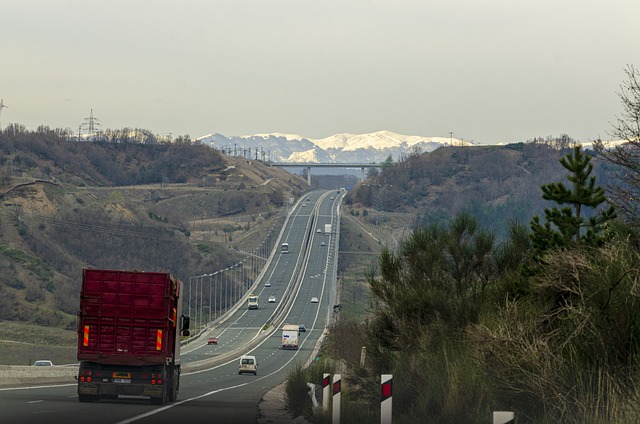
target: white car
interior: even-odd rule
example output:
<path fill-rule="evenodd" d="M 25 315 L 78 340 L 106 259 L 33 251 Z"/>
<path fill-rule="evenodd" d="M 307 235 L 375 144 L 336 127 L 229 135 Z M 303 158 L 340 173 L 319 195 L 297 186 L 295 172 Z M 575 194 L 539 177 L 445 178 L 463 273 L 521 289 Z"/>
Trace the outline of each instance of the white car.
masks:
<path fill-rule="evenodd" d="M 269 283 L 268 281 L 266 284 L 265 282 L 265 287 L 270 287 L 271 285 L 270 281 Z"/>
<path fill-rule="evenodd" d="M 53 366 L 53 364 L 51 360 L 38 360 L 34 362 L 33 366 Z"/>
<path fill-rule="evenodd" d="M 274 296 L 270 296 L 268 299 L 268 303 L 275 303 L 276 301 L 276 297 Z"/>
<path fill-rule="evenodd" d="M 311 303 L 318 303 L 318 298 L 316 297 L 312 297 L 311 299 Z"/>

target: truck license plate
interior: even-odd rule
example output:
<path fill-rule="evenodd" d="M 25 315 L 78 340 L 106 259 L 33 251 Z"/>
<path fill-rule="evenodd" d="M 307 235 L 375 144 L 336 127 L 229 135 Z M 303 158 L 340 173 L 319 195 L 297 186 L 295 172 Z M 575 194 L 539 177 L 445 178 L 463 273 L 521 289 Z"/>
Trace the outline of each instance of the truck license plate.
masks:
<path fill-rule="evenodd" d="M 131 383 L 131 379 L 118 378 L 114 378 L 113 381 L 115 383 Z"/>

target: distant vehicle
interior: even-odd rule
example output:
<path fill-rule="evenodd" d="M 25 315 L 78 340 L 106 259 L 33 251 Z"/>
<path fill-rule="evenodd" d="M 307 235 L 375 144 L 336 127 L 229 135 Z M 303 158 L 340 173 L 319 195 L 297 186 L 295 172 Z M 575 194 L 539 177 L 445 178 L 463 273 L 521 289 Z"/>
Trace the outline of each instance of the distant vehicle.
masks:
<path fill-rule="evenodd" d="M 258 309 L 258 305 L 259 299 L 257 295 L 253 294 L 250 294 L 248 298 L 248 309 Z"/>
<path fill-rule="evenodd" d="M 298 325 L 288 324 L 284 324 L 282 328 L 282 350 L 288 349 L 298 350 L 299 327 Z"/>
<path fill-rule="evenodd" d="M 306 203 L 304 203 L 303 202 L 302 207 L 306 207 Z"/>
<path fill-rule="evenodd" d="M 282 243 L 281 248 L 281 253 L 288 253 L 289 251 L 289 244 L 285 242 L 286 243 Z"/>
<path fill-rule="evenodd" d="M 334 200 L 334 196 L 332 196 L 331 195 L 330 200 Z"/>
<path fill-rule="evenodd" d="M 216 337 L 210 337 L 208 340 L 208 345 L 214 344 L 217 345 L 218 343 L 218 338 Z"/>
<path fill-rule="evenodd" d="M 318 298 L 316 297 L 312 297 L 311 299 L 311 303 L 318 303 Z"/>
<path fill-rule="evenodd" d="M 322 231 L 319 227 L 316 232 L 317 233 L 322 233 Z"/>
<path fill-rule="evenodd" d="M 299 325 L 299 332 L 306 332 L 306 327 L 303 325 Z"/>
<path fill-rule="evenodd" d="M 257 362 L 255 356 L 250 356 L 246 355 L 240 357 L 239 364 L 239 370 L 238 374 L 240 375 L 244 373 L 252 373 L 257 376 Z"/>
<path fill-rule="evenodd" d="M 271 285 L 271 283 L 270 282 L 266 282 L 265 285 L 265 287 L 270 287 Z"/>
<path fill-rule="evenodd" d="M 331 224 L 325 224 L 324 227 L 324 231 L 325 235 L 330 235 L 331 233 L 332 228 Z"/>
<path fill-rule="evenodd" d="M 33 366 L 53 366 L 53 365 L 52 361 L 48 360 L 38 360 L 34 362 Z"/>
<path fill-rule="evenodd" d="M 320 245 L 322 246 L 326 246 L 326 244 L 323 240 Z"/>
<path fill-rule="evenodd" d="M 268 298 L 268 302 L 270 303 L 274 303 L 276 302 L 276 298 L 275 296 L 271 296 Z"/>

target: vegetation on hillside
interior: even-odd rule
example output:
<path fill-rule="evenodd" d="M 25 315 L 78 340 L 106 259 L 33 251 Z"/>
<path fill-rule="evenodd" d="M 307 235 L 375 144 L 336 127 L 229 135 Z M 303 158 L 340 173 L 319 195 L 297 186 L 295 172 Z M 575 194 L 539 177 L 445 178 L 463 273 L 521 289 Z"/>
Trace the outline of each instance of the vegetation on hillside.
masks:
<path fill-rule="evenodd" d="M 78 302 L 81 269 L 86 266 L 115 269 L 133 269 L 170 272 L 185 282 L 192 276 L 223 269 L 243 259 L 264 240 L 269 229 L 281 219 L 287 198 L 297 196 L 304 188 L 304 181 L 279 169 L 272 169 L 255 162 L 228 157 L 206 146 L 194 144 L 182 137 L 175 143 L 157 143 L 111 138 L 99 141 L 69 140 L 63 132 L 43 127 L 30 132 L 17 125 L 9 125 L 0 132 L 0 289 L 0 320 L 12 321 L 73 329 Z"/>
<path fill-rule="evenodd" d="M 482 227 L 495 233 L 499 239 L 507 238 L 509 222 L 527 223 L 536 215 L 541 214 L 546 205 L 544 200 L 539 194 L 539 187 L 550 181 L 567 182 L 564 167 L 558 162 L 562 155 L 572 151 L 575 141 L 566 135 L 556 138 L 534 139 L 529 142 L 512 144 L 504 146 L 444 147 L 430 153 L 415 152 L 376 173 L 364 184 L 357 186 L 344 200 L 348 207 L 399 213 L 413 213 L 415 218 L 412 224 L 414 228 L 434 223 L 445 224 L 456 213 L 470 213 Z M 611 180 L 610 174 L 616 165 L 597 159 L 593 161 L 593 174 L 603 186 L 607 186 Z M 593 156 L 593 152 L 584 152 L 587 157 Z"/>
<path fill-rule="evenodd" d="M 394 422 L 421 423 L 427 416 L 432 423 L 467 423 L 490 422 L 492 410 L 514 410 L 519 423 L 629 423 L 639 421 L 637 384 L 640 378 L 640 314 L 637 310 L 640 248 L 640 235 L 635 228 L 614 219 L 615 211 L 606 205 L 602 188 L 595 183 L 589 158 L 577 147 L 560 159 L 571 187 L 567 188 L 562 182 L 543 184 L 538 195 L 555 206 L 548 208 L 544 225 L 538 217 L 530 221 L 531 230 L 513 221 L 503 240 L 479 224 L 472 214 L 462 211 L 447 221 L 420 226 L 394 250 L 385 247 L 368 279 L 371 290 L 370 314 L 364 323 L 342 320 L 335 324 L 323 353 L 325 360 L 332 359 L 346 380 L 344 392 L 351 417 L 362 417 L 379 403 L 379 375 L 394 374 Z M 366 366 L 361 365 L 360 347 L 367 347 Z M 320 423 L 325 417 L 315 413 L 313 420 Z"/>

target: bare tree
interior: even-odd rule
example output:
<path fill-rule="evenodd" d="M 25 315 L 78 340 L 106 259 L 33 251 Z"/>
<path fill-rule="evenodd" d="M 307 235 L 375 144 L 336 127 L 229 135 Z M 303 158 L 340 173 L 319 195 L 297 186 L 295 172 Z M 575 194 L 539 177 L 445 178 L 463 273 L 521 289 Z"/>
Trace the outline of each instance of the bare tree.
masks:
<path fill-rule="evenodd" d="M 611 135 L 616 139 L 624 142 L 620 144 L 611 144 L 599 140 L 594 144 L 594 148 L 602 157 L 616 166 L 615 174 L 617 182 L 608 187 L 611 194 L 609 201 L 613 203 L 621 217 L 634 225 L 640 225 L 640 73 L 632 64 L 625 69 L 627 80 L 621 84 L 621 89 L 618 94 L 623 106 L 623 114 L 619 116 Z"/>

